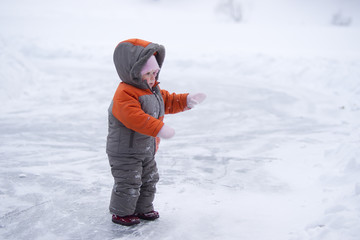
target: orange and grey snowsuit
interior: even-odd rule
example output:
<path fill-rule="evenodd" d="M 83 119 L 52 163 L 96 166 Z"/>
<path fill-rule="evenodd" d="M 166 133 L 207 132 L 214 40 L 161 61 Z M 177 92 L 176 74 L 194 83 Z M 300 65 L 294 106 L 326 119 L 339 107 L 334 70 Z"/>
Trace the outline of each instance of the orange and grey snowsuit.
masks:
<path fill-rule="evenodd" d="M 188 94 L 171 94 L 165 90 L 160 89 L 157 81 L 159 73 L 156 78 L 156 84 L 151 90 L 146 82 L 142 80 L 140 71 L 150 57 L 154 54 L 161 68 L 165 55 L 165 51 L 164 46 L 138 39 L 129 39 L 118 44 L 114 52 L 114 63 L 119 76 L 122 81 L 118 87 L 109 108 L 109 125 L 107 141 L 107 152 L 113 176 L 115 181 L 110 203 L 110 212 L 120 216 L 124 216 L 131 215 L 135 213 L 145 213 L 153 210 L 153 201 L 157 183 L 159 179 L 156 164 L 154 157 L 157 147 L 157 143 L 156 136 L 164 124 L 163 122 L 164 114 L 168 114 L 180 112 L 185 110 L 187 106 L 186 98 Z"/>

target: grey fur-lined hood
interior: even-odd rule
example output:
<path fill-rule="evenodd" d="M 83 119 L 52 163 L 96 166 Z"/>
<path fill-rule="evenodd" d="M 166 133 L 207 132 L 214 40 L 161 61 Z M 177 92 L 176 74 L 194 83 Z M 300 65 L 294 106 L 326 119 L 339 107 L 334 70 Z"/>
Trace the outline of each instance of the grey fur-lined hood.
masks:
<path fill-rule="evenodd" d="M 139 39 L 131 39 L 120 42 L 115 49 L 113 57 L 114 63 L 118 74 L 121 80 L 126 83 L 141 89 L 147 89 L 148 85 L 142 81 L 141 76 L 141 70 L 151 55 L 156 55 L 155 56 L 160 68 L 162 67 L 165 56 L 165 50 L 164 46 L 154 43 Z M 158 79 L 159 73 L 156 78 L 156 80 Z"/>

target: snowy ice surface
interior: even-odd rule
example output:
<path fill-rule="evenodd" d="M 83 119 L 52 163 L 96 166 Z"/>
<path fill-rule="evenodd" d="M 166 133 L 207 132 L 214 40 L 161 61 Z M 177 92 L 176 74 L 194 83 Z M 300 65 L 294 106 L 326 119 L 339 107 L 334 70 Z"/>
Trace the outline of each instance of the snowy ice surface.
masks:
<path fill-rule="evenodd" d="M 165 0 L 46 1 L 2 0 L 0 6 L 0 158 L 0 239 L 150 239 L 337 240 L 359 240 L 360 234 L 360 0 L 233 0 L 185 1 Z M 162 88 L 176 92 L 205 92 L 209 98 L 191 111 L 165 117 L 165 122 L 177 130 L 174 138 L 162 141 L 157 160 L 160 176 L 155 205 L 161 216 L 159 220 L 128 228 L 113 224 L 107 210 L 113 181 L 105 152 L 107 128 L 107 109 L 119 80 L 112 62 L 113 49 L 119 41 L 135 37 L 141 38 L 166 45 L 167 55 L 160 77 Z"/>

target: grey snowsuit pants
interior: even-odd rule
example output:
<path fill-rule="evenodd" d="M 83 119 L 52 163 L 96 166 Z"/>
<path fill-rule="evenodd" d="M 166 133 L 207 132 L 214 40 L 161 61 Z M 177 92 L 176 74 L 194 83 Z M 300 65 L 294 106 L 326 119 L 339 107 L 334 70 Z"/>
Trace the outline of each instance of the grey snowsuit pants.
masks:
<path fill-rule="evenodd" d="M 111 213 L 120 216 L 132 215 L 135 213 L 146 213 L 154 210 L 153 206 L 153 202 L 156 190 L 156 184 L 159 180 L 159 176 L 154 156 L 137 156 L 121 157 L 108 155 L 112 174 L 114 178 L 114 186 L 112 192 L 109 209 Z"/>

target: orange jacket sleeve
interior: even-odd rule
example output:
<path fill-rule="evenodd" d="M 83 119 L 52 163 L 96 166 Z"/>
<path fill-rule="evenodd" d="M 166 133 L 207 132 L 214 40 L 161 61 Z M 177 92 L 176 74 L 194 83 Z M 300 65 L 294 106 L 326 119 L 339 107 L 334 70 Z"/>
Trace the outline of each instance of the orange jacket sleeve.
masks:
<path fill-rule="evenodd" d="M 131 89 L 135 87 L 129 87 L 129 85 L 120 84 L 117 90 L 113 99 L 113 103 L 112 112 L 115 117 L 128 128 L 142 134 L 151 136 L 156 137 L 158 133 L 164 124 L 161 120 L 153 117 L 142 110 L 141 105 L 138 99 L 139 97 L 137 93 L 136 89 Z"/>
<path fill-rule="evenodd" d="M 164 101 L 165 107 L 165 114 L 172 114 L 184 111 L 187 107 L 187 98 L 188 94 L 178 94 L 174 93 L 170 94 L 169 92 L 165 90 L 161 90 L 161 93 Z"/>

